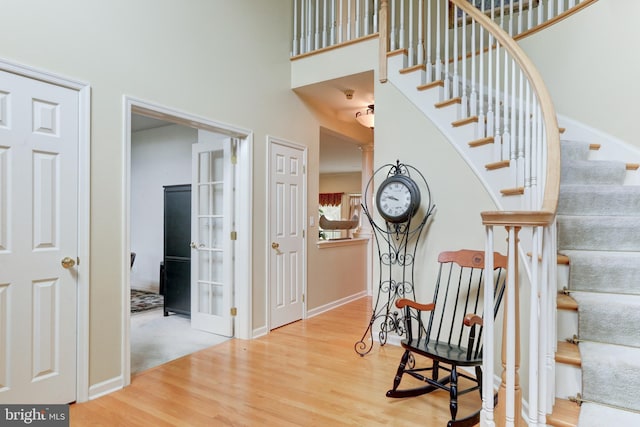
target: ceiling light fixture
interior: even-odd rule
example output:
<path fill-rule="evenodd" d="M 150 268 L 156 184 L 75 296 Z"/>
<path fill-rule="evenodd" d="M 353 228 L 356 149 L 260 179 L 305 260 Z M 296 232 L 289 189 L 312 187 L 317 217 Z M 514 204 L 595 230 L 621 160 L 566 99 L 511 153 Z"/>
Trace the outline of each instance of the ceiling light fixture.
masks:
<path fill-rule="evenodd" d="M 356 115 L 356 120 L 363 126 L 373 129 L 374 127 L 374 104 L 369 104 L 366 110 L 357 112 Z"/>

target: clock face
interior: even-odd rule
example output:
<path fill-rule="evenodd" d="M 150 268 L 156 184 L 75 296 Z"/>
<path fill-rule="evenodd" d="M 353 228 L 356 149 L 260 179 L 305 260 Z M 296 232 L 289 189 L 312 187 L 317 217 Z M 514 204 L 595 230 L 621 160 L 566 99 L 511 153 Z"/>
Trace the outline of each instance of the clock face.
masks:
<path fill-rule="evenodd" d="M 420 203 L 420 194 L 417 186 L 412 179 L 404 175 L 395 175 L 386 179 L 381 185 L 377 194 L 377 204 L 378 210 L 383 218 L 388 221 L 396 223 L 406 221 L 414 214 L 415 214 Z"/>

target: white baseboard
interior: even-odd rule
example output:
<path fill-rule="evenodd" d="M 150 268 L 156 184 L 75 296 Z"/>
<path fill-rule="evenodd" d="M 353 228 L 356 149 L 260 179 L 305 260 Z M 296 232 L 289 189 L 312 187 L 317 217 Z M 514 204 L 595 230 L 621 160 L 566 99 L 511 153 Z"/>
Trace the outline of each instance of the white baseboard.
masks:
<path fill-rule="evenodd" d="M 252 331 L 252 339 L 258 338 L 260 337 L 268 334 L 268 329 L 266 326 L 262 326 L 264 327 L 257 328 Z"/>
<path fill-rule="evenodd" d="M 367 292 L 364 290 L 356 294 L 343 298 L 313 309 L 307 311 L 307 318 L 310 318 L 331 310 L 338 307 L 346 304 L 361 298 L 367 296 Z"/>
<path fill-rule="evenodd" d="M 122 389 L 124 386 L 124 380 L 122 376 L 118 376 L 93 385 L 89 389 L 89 400 L 92 400 L 113 392 Z"/>

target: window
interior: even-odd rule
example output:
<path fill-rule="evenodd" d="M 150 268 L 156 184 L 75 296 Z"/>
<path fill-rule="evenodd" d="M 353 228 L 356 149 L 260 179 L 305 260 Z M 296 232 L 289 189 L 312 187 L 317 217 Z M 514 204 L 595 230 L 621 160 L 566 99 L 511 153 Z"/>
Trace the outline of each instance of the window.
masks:
<path fill-rule="evenodd" d="M 346 195 L 342 193 L 322 193 L 320 196 L 320 207 L 319 216 L 324 216 L 329 220 L 335 220 L 352 219 L 355 215 L 360 221 L 361 199 L 360 194 L 350 194 Z M 326 240 L 348 238 L 352 236 L 354 230 L 326 229 L 319 228 L 319 239 Z M 361 223 L 358 222 L 358 229 Z"/>

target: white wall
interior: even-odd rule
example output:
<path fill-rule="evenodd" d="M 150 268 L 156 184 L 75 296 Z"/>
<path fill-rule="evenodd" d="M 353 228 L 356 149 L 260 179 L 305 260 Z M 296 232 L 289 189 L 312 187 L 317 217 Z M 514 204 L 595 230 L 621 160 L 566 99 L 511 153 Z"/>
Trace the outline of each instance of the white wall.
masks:
<path fill-rule="evenodd" d="M 309 147 L 310 173 L 317 173 L 319 130 L 320 122 L 291 89 L 290 60 L 292 2 L 287 1 L 221 0 L 117 0 L 90 2 L 71 0 L 2 0 L 3 23 L 0 27 L 0 39 L 12 42 L 0 44 L 0 58 L 85 82 L 91 86 L 91 136 L 90 325 L 89 374 L 91 386 L 121 383 L 123 368 L 123 283 L 129 268 L 128 251 L 125 247 L 126 207 L 124 177 L 127 172 L 123 97 L 129 96 L 217 122 L 247 129 L 251 132 L 253 167 L 253 212 L 266 211 L 266 139 L 269 134 Z M 266 326 L 266 261 L 269 248 L 263 215 L 255 215 L 252 227 L 252 328 Z M 317 192 L 317 179 L 310 182 L 309 192 Z M 310 202 L 309 211 L 317 210 L 317 205 Z"/>
<path fill-rule="evenodd" d="M 163 256 L 163 185 L 191 184 L 191 147 L 197 138 L 197 130 L 179 125 L 171 125 L 132 133 L 131 142 L 131 250 L 136 252 L 136 260 L 131 272 L 131 287 L 157 292 L 159 284 L 159 266 Z"/>
<path fill-rule="evenodd" d="M 562 22 L 523 40 L 520 44 L 539 69 L 551 95 L 558 113 L 618 138 L 630 144 L 640 147 L 640 122 L 637 118 L 635 106 L 640 98 L 640 59 L 637 43 L 640 32 L 637 21 L 640 14 L 640 3 L 636 0 L 617 0 L 613 1 L 598 1 Z"/>

